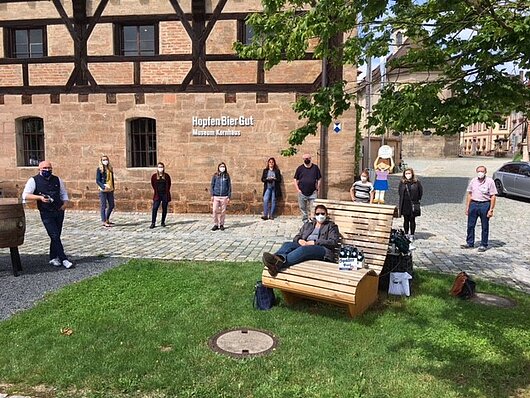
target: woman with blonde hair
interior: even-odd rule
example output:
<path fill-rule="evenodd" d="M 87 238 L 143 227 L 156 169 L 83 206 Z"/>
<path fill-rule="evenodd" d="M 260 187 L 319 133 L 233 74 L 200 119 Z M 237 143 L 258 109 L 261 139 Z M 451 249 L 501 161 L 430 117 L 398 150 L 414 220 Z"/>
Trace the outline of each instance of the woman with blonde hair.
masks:
<path fill-rule="evenodd" d="M 108 156 L 104 155 L 100 159 L 99 166 L 97 169 L 96 178 L 96 182 L 99 188 L 100 210 L 101 219 L 104 227 L 111 227 L 113 223 L 110 222 L 110 216 L 115 206 L 114 197 L 114 177 L 112 165 L 110 163 Z"/>

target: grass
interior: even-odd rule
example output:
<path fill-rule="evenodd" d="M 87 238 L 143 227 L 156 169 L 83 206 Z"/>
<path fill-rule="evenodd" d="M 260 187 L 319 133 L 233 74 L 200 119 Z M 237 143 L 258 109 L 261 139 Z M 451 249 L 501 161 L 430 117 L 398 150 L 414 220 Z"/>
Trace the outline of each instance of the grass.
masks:
<path fill-rule="evenodd" d="M 289 308 L 282 303 L 269 312 L 252 309 L 253 287 L 262 270 L 258 263 L 214 263 L 142 261 L 136 260 L 96 278 L 72 285 L 50 295 L 34 308 L 0 323 L 0 383 L 10 383 L 10 392 L 31 392 L 34 386 L 54 386 L 44 395 L 56 397 L 328 397 L 530 397 L 530 296 L 507 288 L 478 281 L 479 290 L 509 297 L 519 303 L 514 309 L 498 309 L 448 297 L 453 277 L 421 272 L 416 273 L 413 298 L 384 299 L 357 320 L 349 320 L 343 308 L 308 302 Z M 207 340 L 220 331 L 237 327 L 251 327 L 271 331 L 279 338 L 279 346 L 272 355 L 239 360 L 217 354 L 208 349 Z M 60 334 L 61 328 L 72 328 L 73 334 L 68 336 Z"/>

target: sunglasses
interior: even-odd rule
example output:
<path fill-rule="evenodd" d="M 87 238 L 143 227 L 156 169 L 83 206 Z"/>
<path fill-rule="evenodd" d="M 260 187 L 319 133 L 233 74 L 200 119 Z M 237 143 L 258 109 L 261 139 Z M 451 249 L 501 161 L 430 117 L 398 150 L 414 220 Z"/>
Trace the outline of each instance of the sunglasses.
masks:
<path fill-rule="evenodd" d="M 326 213 L 322 212 L 316 212 L 315 215 L 324 215 L 325 217 Z"/>

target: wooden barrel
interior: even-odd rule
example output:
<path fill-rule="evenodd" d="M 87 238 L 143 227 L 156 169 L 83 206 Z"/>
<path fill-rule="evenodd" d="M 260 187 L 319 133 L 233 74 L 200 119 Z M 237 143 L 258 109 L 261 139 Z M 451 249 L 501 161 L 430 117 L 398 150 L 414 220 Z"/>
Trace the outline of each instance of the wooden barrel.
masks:
<path fill-rule="evenodd" d="M 0 199 L 0 248 L 15 247 L 23 245 L 26 226 L 24 209 L 22 204 L 18 203 L 18 199 Z"/>

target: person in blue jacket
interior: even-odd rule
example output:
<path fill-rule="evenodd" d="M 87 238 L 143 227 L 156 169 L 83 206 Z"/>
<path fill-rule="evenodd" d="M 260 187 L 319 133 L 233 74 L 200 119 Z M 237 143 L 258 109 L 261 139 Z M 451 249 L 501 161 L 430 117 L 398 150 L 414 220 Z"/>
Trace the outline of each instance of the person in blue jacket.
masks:
<path fill-rule="evenodd" d="M 212 231 L 221 230 L 225 229 L 224 225 L 226 209 L 231 197 L 231 180 L 225 163 L 221 162 L 217 168 L 217 172 L 212 176 L 211 183 L 211 195 L 213 206 L 213 216 L 214 226 L 212 227 Z"/>

